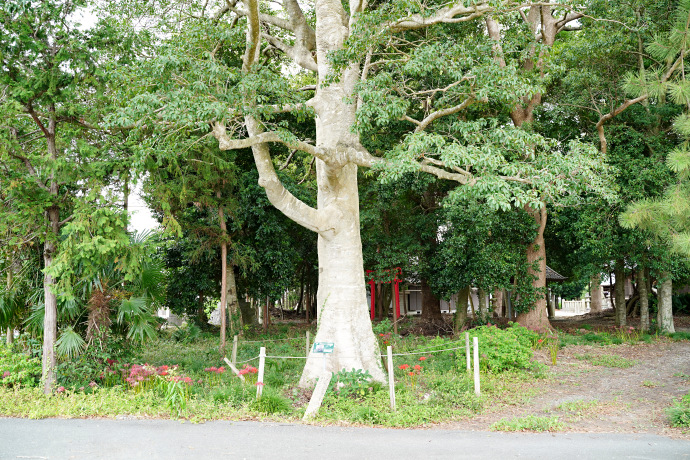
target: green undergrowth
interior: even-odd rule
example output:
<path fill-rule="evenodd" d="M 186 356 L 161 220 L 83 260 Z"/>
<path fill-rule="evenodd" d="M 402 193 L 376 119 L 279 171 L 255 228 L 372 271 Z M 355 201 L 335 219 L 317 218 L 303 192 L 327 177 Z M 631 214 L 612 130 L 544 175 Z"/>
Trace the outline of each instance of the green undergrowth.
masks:
<path fill-rule="evenodd" d="M 108 350 L 83 355 L 60 368 L 55 395 L 45 397 L 36 389 L 41 364 L 26 355 L 0 347 L 0 366 L 16 362 L 29 373 L 26 381 L 0 381 L 0 415 L 36 418 L 58 416 L 64 417 L 121 416 L 184 418 L 194 420 L 232 419 L 265 419 L 295 421 L 302 418 L 311 392 L 297 387 L 305 361 L 306 347 L 304 330 L 273 329 L 271 334 L 256 334 L 239 338 L 237 353 L 237 365 L 247 379 L 244 383 L 228 369 L 219 352 L 219 340 L 204 333 L 182 340 L 171 334 L 166 334 L 140 348 Z M 479 337 L 481 396 L 475 394 L 473 374 L 466 369 L 465 334 L 456 337 L 397 336 L 383 326 L 377 328 L 380 350 L 392 345 L 396 395 L 396 410 L 391 409 L 387 382 L 372 382 L 362 369 L 344 369 L 335 374 L 316 420 L 325 423 L 345 423 L 399 427 L 411 427 L 462 419 L 506 406 L 523 404 L 536 395 L 534 381 L 550 375 L 549 367 L 532 361 L 533 350 L 541 345 L 545 337 L 512 323 L 505 330 L 491 325 L 468 330 L 470 338 Z M 635 363 L 613 355 L 582 355 L 593 364 L 620 367 Z M 259 349 L 266 347 L 267 356 L 262 397 L 258 399 L 256 383 Z M 559 333 L 559 341 L 567 343 L 571 335 Z M 225 354 L 230 357 L 233 343 L 231 336 Z M 387 368 L 386 358 L 382 358 L 382 367 Z"/>
<path fill-rule="evenodd" d="M 666 414 L 671 425 L 672 426 L 682 428 L 690 428 L 690 393 L 689 393 L 676 400 L 672 406 L 666 409 Z"/>
<path fill-rule="evenodd" d="M 495 423 L 491 427 L 491 431 L 522 431 L 545 432 L 562 431 L 566 425 L 559 421 L 558 417 L 544 417 L 529 415 L 524 417 L 514 418 L 509 420 L 503 419 Z"/>

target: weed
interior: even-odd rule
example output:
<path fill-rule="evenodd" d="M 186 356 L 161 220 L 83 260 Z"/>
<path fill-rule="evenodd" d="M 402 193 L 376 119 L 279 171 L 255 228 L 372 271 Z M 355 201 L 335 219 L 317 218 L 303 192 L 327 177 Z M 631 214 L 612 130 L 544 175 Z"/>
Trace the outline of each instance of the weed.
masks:
<path fill-rule="evenodd" d="M 634 360 L 630 360 L 618 355 L 597 355 L 586 354 L 574 356 L 578 359 L 588 361 L 593 365 L 614 368 L 628 368 L 637 364 L 638 362 Z"/>
<path fill-rule="evenodd" d="M 658 383 L 653 381 L 646 380 L 642 382 L 642 386 L 649 388 L 654 388 L 658 386 L 659 385 Z"/>
<path fill-rule="evenodd" d="M 360 398 L 364 396 L 369 392 L 372 391 L 372 387 L 370 383 L 371 379 L 371 374 L 367 371 L 352 368 L 354 369 L 349 371 L 343 369 L 337 373 L 333 373 L 331 387 L 331 391 L 335 394 L 341 397 L 356 397 Z"/>
<path fill-rule="evenodd" d="M 556 407 L 556 409 L 566 412 L 573 413 L 579 415 L 590 412 L 599 406 L 599 401 L 595 400 L 577 400 L 573 401 L 565 402 Z"/>
<path fill-rule="evenodd" d="M 666 413 L 670 422 L 671 426 L 677 427 L 690 428 L 690 393 L 689 393 L 676 400 L 671 407 L 666 409 Z"/>
<path fill-rule="evenodd" d="M 255 411 L 267 414 L 285 414 L 291 412 L 291 402 L 286 398 L 276 391 L 265 387 L 261 396 L 250 404 L 250 408 Z"/>
<path fill-rule="evenodd" d="M 510 420 L 502 419 L 492 425 L 490 429 L 493 431 L 533 431 L 537 432 L 552 431 L 560 431 L 566 426 L 558 420 L 558 417 L 541 417 L 530 415 L 527 416 Z"/>

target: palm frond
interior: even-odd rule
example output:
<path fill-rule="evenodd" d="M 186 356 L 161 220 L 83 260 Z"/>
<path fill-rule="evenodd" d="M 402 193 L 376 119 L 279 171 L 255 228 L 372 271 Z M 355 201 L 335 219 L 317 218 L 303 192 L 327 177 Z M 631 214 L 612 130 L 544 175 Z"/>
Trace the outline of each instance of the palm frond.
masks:
<path fill-rule="evenodd" d="M 77 356 L 86 348 L 86 341 L 70 326 L 62 331 L 56 342 L 56 351 L 58 356 L 70 358 Z"/>

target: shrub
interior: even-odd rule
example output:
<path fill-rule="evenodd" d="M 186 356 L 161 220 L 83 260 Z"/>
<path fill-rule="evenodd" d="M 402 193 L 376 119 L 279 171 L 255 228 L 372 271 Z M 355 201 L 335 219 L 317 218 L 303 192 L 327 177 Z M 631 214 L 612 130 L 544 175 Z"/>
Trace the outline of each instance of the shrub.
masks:
<path fill-rule="evenodd" d="M 39 358 L 32 358 L 25 354 L 12 352 L 8 347 L 0 344 L 0 385 L 7 386 L 13 386 L 17 385 L 34 387 L 39 383 L 42 370 Z"/>
<path fill-rule="evenodd" d="M 499 372 L 514 368 L 524 369 L 529 367 L 533 352 L 531 345 L 532 338 L 531 331 L 517 325 L 513 325 L 507 329 L 503 330 L 493 326 L 482 326 L 469 331 L 470 337 L 479 337 L 480 367 L 494 372 Z M 459 354 L 460 367 L 465 367 L 464 355 Z"/>

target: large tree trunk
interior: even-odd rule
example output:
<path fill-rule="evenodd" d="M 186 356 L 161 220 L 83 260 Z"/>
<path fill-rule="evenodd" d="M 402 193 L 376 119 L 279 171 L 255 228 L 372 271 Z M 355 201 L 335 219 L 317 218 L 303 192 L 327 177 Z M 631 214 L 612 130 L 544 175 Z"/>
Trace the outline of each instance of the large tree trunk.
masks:
<path fill-rule="evenodd" d="M 426 279 L 422 278 L 421 283 L 422 309 L 421 318 L 427 321 L 433 321 L 442 319 L 440 300 L 437 296 L 434 295 L 428 282 Z"/>
<path fill-rule="evenodd" d="M 317 160 L 318 197 L 319 209 L 329 209 L 335 214 L 330 231 L 320 233 L 318 238 L 319 280 L 317 299 L 318 328 L 314 342 L 331 342 L 335 343 L 334 352 L 326 358 L 326 372 L 337 372 L 343 369 L 367 369 L 374 379 L 383 381 L 384 377 L 377 342 L 372 330 L 366 298 L 360 232 L 357 181 L 357 166 L 347 164 L 338 171 L 334 171 L 322 162 Z M 300 386 L 310 386 L 323 371 L 321 355 L 310 353 L 300 381 Z M 317 120 L 317 139 L 320 124 Z"/>
<path fill-rule="evenodd" d="M 674 333 L 675 331 L 672 313 L 672 279 L 670 273 L 667 272 L 662 274 L 660 278 L 663 280 L 660 285 L 658 299 L 659 308 L 658 309 L 657 322 L 659 331 L 663 333 Z"/>
<path fill-rule="evenodd" d="M 533 216 L 537 225 L 537 235 L 534 240 L 527 248 L 527 263 L 529 264 L 528 273 L 534 277 L 533 283 L 533 287 L 541 291 L 540 295 L 533 308 L 529 312 L 521 313 L 517 316 L 517 322 L 523 326 L 538 331 L 542 331 L 551 330 L 551 326 L 547 316 L 546 293 L 546 254 L 544 240 L 544 234 L 547 218 L 545 203 L 541 209 L 535 210 L 528 207 L 524 208 Z M 535 271 L 532 267 L 536 263 L 539 269 Z"/>
<path fill-rule="evenodd" d="M 649 315 L 648 299 L 647 282 L 645 276 L 645 269 L 642 267 L 638 267 L 637 274 L 636 273 L 639 295 L 640 324 L 640 329 L 643 331 L 648 331 L 650 326 Z"/>
<path fill-rule="evenodd" d="M 457 334 L 460 332 L 467 321 L 468 311 L 468 298 L 470 294 L 470 286 L 462 289 L 458 294 L 458 299 L 456 307 L 456 311 L 454 323 L 454 333 Z"/>
<path fill-rule="evenodd" d="M 625 288 L 626 278 L 625 280 L 624 260 L 616 260 L 614 269 L 615 283 L 614 288 L 615 310 L 615 325 L 621 327 L 626 325 L 626 315 Z"/>
<path fill-rule="evenodd" d="M 601 274 L 597 274 L 590 277 L 590 313 L 600 313 L 603 308 L 602 303 L 603 293 L 603 289 L 601 286 Z"/>
<path fill-rule="evenodd" d="M 240 296 L 238 299 L 239 308 L 241 313 L 242 323 L 247 326 L 252 325 L 256 323 L 256 318 L 255 311 L 250 302 L 245 299 L 244 296 Z"/>

